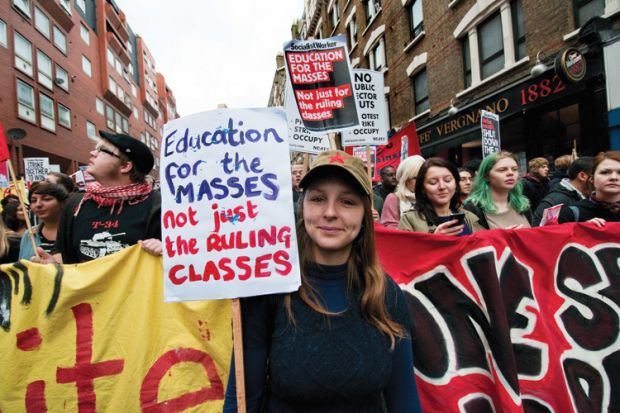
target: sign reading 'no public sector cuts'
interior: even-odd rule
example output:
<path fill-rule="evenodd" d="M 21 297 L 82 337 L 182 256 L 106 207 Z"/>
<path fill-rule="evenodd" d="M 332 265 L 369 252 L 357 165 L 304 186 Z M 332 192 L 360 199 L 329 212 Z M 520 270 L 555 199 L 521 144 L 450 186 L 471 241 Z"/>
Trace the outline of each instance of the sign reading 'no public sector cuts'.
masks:
<path fill-rule="evenodd" d="M 161 154 L 162 230 L 164 253 L 164 284 L 166 301 L 231 298 L 295 291 L 300 286 L 300 278 L 292 199 L 286 115 L 283 110 L 275 108 L 262 109 L 227 109 L 200 113 L 173 120 L 165 125 Z"/>

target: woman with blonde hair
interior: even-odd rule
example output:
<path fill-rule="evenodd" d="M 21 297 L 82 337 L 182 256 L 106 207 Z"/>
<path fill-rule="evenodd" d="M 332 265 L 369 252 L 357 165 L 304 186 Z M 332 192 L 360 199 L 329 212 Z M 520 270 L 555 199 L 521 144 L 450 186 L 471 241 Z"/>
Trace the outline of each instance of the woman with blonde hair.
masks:
<path fill-rule="evenodd" d="M 386 227 L 391 228 L 397 228 L 399 224 L 401 217 L 404 213 L 413 208 L 415 201 L 415 188 L 417 175 L 420 168 L 425 161 L 423 157 L 418 155 L 413 155 L 401 162 L 397 169 L 396 176 L 398 183 L 395 192 L 390 194 L 386 197 L 381 216 L 380 223 Z"/>
<path fill-rule="evenodd" d="M 297 232 L 301 271 L 301 287 L 296 293 L 261 296 L 241 299 L 247 408 L 248 412 L 401 412 L 421 412 L 414 377 L 410 318 L 402 290 L 381 270 L 376 253 L 371 205 L 372 188 L 363 161 L 340 151 L 329 151 L 320 154 L 299 184 L 304 190 L 300 199 Z M 223 412 L 236 412 L 234 361 L 232 364 Z"/>

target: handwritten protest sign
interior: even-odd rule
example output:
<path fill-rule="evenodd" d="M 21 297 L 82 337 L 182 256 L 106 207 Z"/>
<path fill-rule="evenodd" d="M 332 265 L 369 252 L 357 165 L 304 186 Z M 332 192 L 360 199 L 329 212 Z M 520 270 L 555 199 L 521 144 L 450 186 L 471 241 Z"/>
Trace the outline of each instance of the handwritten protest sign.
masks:
<path fill-rule="evenodd" d="M 371 172 L 370 176 L 374 176 L 375 172 L 376 156 L 376 152 L 377 148 L 373 146 L 369 147 L 369 151 L 368 151 L 366 146 L 360 146 L 358 147 L 353 147 L 353 156 L 360 158 L 366 165 L 368 162 L 368 152 L 370 153 L 371 168 Z"/>
<path fill-rule="evenodd" d="M 501 148 L 500 141 L 499 116 L 491 112 L 482 110 L 481 113 L 482 143 L 483 158 L 494 153 L 500 152 Z"/>
<path fill-rule="evenodd" d="M 31 182 L 41 181 L 44 180 L 49 171 L 49 159 L 45 157 L 31 157 L 27 158 L 24 158 L 25 175 L 26 181 Z"/>
<path fill-rule="evenodd" d="M 284 46 L 287 80 L 292 86 L 296 103 L 303 123 L 308 130 L 316 132 L 336 132 L 359 125 L 358 113 L 353 93 L 352 76 L 344 35 L 332 38 L 306 41 L 292 40 Z"/>
<path fill-rule="evenodd" d="M 364 69 L 353 69 L 354 81 L 354 91 L 360 112 L 361 126 L 342 132 L 342 142 L 343 146 L 367 145 L 385 145 L 388 143 L 384 87 L 384 77 L 383 73 Z"/>
<path fill-rule="evenodd" d="M 289 135 L 289 143 L 290 151 L 302 152 L 303 153 L 317 154 L 324 151 L 330 150 L 330 145 L 328 135 L 324 133 L 314 133 L 305 128 L 301 119 L 299 113 L 293 94 L 292 88 L 288 84 L 285 88 L 285 108 L 287 116 Z"/>
<path fill-rule="evenodd" d="M 293 209 L 286 117 L 282 108 L 262 109 L 224 109 L 201 113 L 173 120 L 165 125 L 161 152 L 162 232 L 164 247 L 164 281 L 166 301 L 230 298 L 296 291 L 300 284 L 300 278 Z"/>

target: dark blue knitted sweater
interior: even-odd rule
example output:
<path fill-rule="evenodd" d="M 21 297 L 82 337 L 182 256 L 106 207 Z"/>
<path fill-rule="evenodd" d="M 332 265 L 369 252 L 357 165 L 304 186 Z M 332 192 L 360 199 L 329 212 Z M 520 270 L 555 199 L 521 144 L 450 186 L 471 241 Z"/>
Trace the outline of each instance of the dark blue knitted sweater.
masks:
<path fill-rule="evenodd" d="M 361 317 L 358 291 L 347 291 L 345 279 L 346 265 L 340 266 L 318 266 L 311 269 L 308 278 L 317 291 L 325 307 L 332 312 L 344 312 L 340 315 L 326 318 L 309 308 L 296 293 L 291 296 L 295 325 L 288 323 L 281 296 L 265 296 L 242 299 L 242 310 L 247 412 L 258 412 L 262 403 L 266 403 L 268 412 L 374 412 L 421 412 L 415 384 L 410 336 L 398 340 L 393 352 L 389 350 L 390 340 Z M 410 319 L 403 295 L 399 287 L 388 276 L 385 303 L 392 319 L 410 329 Z M 233 364 L 226 395 L 224 412 L 236 412 L 234 369 Z M 267 370 L 269 379 L 266 388 Z"/>

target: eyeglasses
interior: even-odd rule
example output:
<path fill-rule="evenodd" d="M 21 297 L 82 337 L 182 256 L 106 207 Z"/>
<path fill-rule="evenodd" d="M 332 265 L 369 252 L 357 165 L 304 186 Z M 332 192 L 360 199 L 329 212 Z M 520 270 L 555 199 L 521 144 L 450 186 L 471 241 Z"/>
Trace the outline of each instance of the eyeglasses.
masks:
<path fill-rule="evenodd" d="M 95 151 L 98 151 L 96 152 L 100 153 L 102 152 L 114 157 L 121 158 L 121 156 L 115 153 L 111 150 L 104 147 L 100 145 L 98 145 L 95 147 Z"/>

